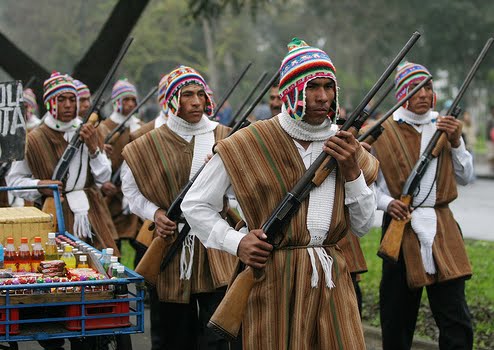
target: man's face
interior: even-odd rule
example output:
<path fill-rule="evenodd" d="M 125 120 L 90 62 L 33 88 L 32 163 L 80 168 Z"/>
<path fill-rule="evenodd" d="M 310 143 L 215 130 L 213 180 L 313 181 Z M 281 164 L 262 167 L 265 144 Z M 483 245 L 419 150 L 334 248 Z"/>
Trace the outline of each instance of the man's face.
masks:
<path fill-rule="evenodd" d="M 186 86 L 181 89 L 180 94 L 180 106 L 177 114 L 179 117 L 192 124 L 197 123 L 201 120 L 206 104 L 206 94 L 204 90 L 201 86 L 195 84 L 191 84 Z"/>
<path fill-rule="evenodd" d="M 326 78 L 317 78 L 308 82 L 306 88 L 306 111 L 303 120 L 309 124 L 314 125 L 318 125 L 324 122 L 324 120 L 328 118 L 329 109 L 335 98 L 335 85 L 332 79 Z"/>
<path fill-rule="evenodd" d="M 26 102 L 24 102 L 25 114 L 25 119 L 26 121 L 30 119 L 31 119 L 31 118 L 33 114 L 30 107 L 29 106 Z"/>
<path fill-rule="evenodd" d="M 425 114 L 431 108 L 433 99 L 433 89 L 432 82 L 429 81 L 426 85 L 419 90 L 408 102 L 408 109 L 412 112 L 419 115 Z M 412 91 L 420 82 L 414 82 L 408 87 L 408 91 Z"/>
<path fill-rule="evenodd" d="M 135 97 L 131 96 L 127 96 L 122 99 L 122 105 L 121 112 L 123 116 L 128 116 L 129 113 L 137 106 L 137 102 Z"/>
<path fill-rule="evenodd" d="M 80 97 L 79 100 L 79 114 L 81 117 L 85 117 L 87 112 L 91 106 L 90 97 Z"/>
<path fill-rule="evenodd" d="M 269 104 L 272 116 L 275 116 L 281 113 L 282 102 L 279 96 L 279 87 L 272 87 L 270 91 L 270 99 Z"/>
<path fill-rule="evenodd" d="M 57 119 L 63 122 L 68 122 L 75 118 L 76 116 L 77 100 L 75 94 L 71 93 L 63 93 L 57 96 Z"/>

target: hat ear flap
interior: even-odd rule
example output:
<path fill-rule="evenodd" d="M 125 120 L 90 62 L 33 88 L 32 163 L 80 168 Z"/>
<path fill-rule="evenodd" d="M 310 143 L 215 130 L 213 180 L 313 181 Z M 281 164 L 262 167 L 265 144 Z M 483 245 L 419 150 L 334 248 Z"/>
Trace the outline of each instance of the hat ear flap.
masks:
<path fill-rule="evenodd" d="M 437 101 L 437 96 L 435 92 L 433 92 L 433 96 L 431 108 L 434 109 L 435 109 Z"/>

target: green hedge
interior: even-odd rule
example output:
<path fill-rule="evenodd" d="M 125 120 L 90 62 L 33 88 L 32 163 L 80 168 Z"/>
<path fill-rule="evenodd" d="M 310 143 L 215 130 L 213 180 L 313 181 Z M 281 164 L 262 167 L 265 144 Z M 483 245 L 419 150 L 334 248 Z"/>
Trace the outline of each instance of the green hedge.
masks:
<path fill-rule="evenodd" d="M 467 301 L 473 318 L 474 328 L 474 349 L 494 349 L 494 276 L 492 272 L 494 268 L 494 242 L 471 240 L 466 240 L 465 243 L 474 273 L 472 277 L 466 284 Z M 363 295 L 363 318 L 364 322 L 376 327 L 380 327 L 378 302 L 379 298 L 379 286 L 381 274 L 381 260 L 376 254 L 379 245 L 381 229 L 374 229 L 361 239 L 361 243 L 366 259 L 369 271 L 363 275 L 360 284 Z M 428 304 L 426 293 L 424 291 L 415 335 L 437 341 L 438 337 L 438 332 Z"/>

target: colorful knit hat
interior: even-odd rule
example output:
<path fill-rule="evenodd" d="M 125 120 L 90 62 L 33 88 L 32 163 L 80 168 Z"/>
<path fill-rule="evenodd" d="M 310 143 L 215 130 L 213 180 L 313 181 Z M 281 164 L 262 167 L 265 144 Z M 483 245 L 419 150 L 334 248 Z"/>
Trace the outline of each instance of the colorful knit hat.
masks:
<path fill-rule="evenodd" d="M 23 91 L 23 99 L 26 104 L 26 107 L 29 114 L 36 114 L 38 107 L 35 94 L 34 93 L 32 89 L 28 88 Z"/>
<path fill-rule="evenodd" d="M 168 74 L 167 79 L 167 85 L 165 93 L 165 101 L 172 113 L 177 114 L 180 104 L 180 91 L 183 87 L 192 84 L 200 85 L 204 90 L 206 95 L 206 105 L 204 113 L 208 116 L 212 115 L 214 107 L 211 98 L 207 92 L 208 87 L 203 77 L 195 70 L 193 68 L 182 65 Z"/>
<path fill-rule="evenodd" d="M 134 85 L 130 83 L 127 79 L 121 79 L 116 82 L 113 87 L 112 92 L 111 98 L 115 111 L 121 113 L 122 102 L 123 98 L 128 97 L 134 97 L 138 103 L 137 91 Z"/>
<path fill-rule="evenodd" d="M 429 71 L 423 66 L 419 64 L 414 63 L 405 61 L 397 67 L 397 71 L 394 82 L 395 88 L 395 96 L 398 101 L 402 101 L 409 91 L 409 86 L 414 83 L 419 83 L 430 75 L 431 75 Z M 436 95 L 434 92 L 432 104 L 431 108 L 434 108 L 436 104 Z M 403 105 L 404 109 L 408 107 L 408 102 Z"/>
<path fill-rule="evenodd" d="M 167 114 L 168 110 L 168 106 L 167 106 L 165 97 L 166 93 L 168 77 L 168 75 L 164 75 L 161 79 L 158 85 L 158 103 L 162 110 L 165 115 Z"/>
<path fill-rule="evenodd" d="M 307 82 L 317 78 L 329 78 L 334 81 L 335 87 L 335 98 L 331 106 L 331 110 L 328 115 L 330 119 L 338 110 L 338 91 L 335 68 L 329 56 L 323 51 L 314 47 L 308 46 L 306 42 L 297 38 L 293 38 L 291 42 L 287 45 L 289 52 L 282 62 L 280 69 L 280 78 L 279 93 L 282 100 L 287 111 L 294 120 L 301 120 L 305 113 L 305 90 Z"/>
<path fill-rule="evenodd" d="M 50 77 L 44 82 L 43 86 L 44 90 L 43 99 L 47 110 L 51 113 L 54 118 L 57 118 L 57 96 L 64 93 L 73 93 L 77 98 L 77 91 L 73 81 L 73 78 L 68 75 L 62 75 L 58 72 L 54 71 Z"/>
<path fill-rule="evenodd" d="M 89 89 L 87 85 L 78 80 L 74 79 L 74 85 L 76 86 L 77 92 L 79 98 L 90 98 L 91 96 L 90 90 Z"/>

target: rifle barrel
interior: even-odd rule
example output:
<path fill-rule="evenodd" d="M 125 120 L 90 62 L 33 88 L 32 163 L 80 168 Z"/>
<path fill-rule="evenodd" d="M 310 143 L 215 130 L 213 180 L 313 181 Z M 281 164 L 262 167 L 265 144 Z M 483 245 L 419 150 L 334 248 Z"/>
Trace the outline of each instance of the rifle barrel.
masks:
<path fill-rule="evenodd" d="M 61 181 L 67 174 L 69 166 L 68 165 L 75 154 L 75 151 L 81 146 L 82 142 L 80 139 L 80 134 L 81 126 L 87 122 L 92 114 L 101 108 L 100 102 L 102 95 L 105 90 L 133 40 L 133 37 L 128 37 L 124 43 L 116 59 L 112 65 L 97 93 L 94 102 L 87 112 L 81 124 L 75 132 L 57 165 L 52 176 L 52 180 L 57 180 Z"/>
<path fill-rule="evenodd" d="M 405 98 L 397 103 L 387 112 L 378 120 L 364 133 L 357 139 L 360 141 L 364 141 L 367 137 L 373 133 L 375 129 L 379 128 L 386 119 L 390 116 L 400 107 L 411 98 L 426 84 L 433 78 L 430 74 L 427 78 L 422 81 L 411 91 L 405 96 Z"/>
<path fill-rule="evenodd" d="M 362 113 L 372 98 L 382 86 L 390 75 L 391 75 L 401 61 L 409 51 L 419 38 L 421 34 L 415 31 L 405 45 L 395 57 L 378 80 L 345 122 L 339 130 L 347 130 L 353 125 L 355 121 Z M 292 194 L 296 196 L 300 195 L 305 189 L 305 181 L 311 181 L 317 170 L 328 156 L 325 152 L 322 152 L 311 165 L 304 175 L 295 186 L 293 189 Z"/>
<path fill-rule="evenodd" d="M 369 115 L 370 117 L 376 111 L 379 106 L 384 100 L 388 95 L 394 87 L 394 83 L 390 83 L 384 92 L 380 97 L 378 100 L 367 112 Z"/>
<path fill-rule="evenodd" d="M 230 88 L 219 104 L 217 106 L 214 113 L 211 117 L 210 120 L 215 120 L 216 117 L 222 107 L 232 93 L 236 88 L 245 75 L 246 73 L 250 68 L 252 64 L 251 60 L 246 66 L 237 79 Z"/>
<path fill-rule="evenodd" d="M 416 42 L 420 38 L 421 34 L 416 31 L 412 35 L 408 41 L 405 45 L 396 56 L 388 67 L 364 98 L 353 112 L 351 116 L 346 120 L 349 124 L 347 128 L 353 124 L 352 116 L 360 115 L 372 98 L 382 86 L 411 48 Z"/>
<path fill-rule="evenodd" d="M 467 89 L 479 67 L 481 63 L 484 59 L 487 53 L 494 41 L 494 38 L 490 37 L 487 41 L 484 46 L 471 68 L 462 84 L 456 97 L 447 112 L 447 115 L 451 115 L 456 108 Z"/>
<path fill-rule="evenodd" d="M 158 86 L 154 86 L 149 92 L 129 113 L 126 118 L 105 137 L 104 143 L 107 144 L 117 132 L 119 132 L 125 127 L 125 123 L 138 111 L 138 109 L 152 97 L 158 89 Z"/>
<path fill-rule="evenodd" d="M 229 125 L 229 127 L 233 127 L 238 116 L 244 108 L 250 99 L 264 79 L 266 77 L 267 73 L 265 70 L 262 75 L 261 75 L 256 83 L 253 88 L 245 99 L 241 106 L 239 108 L 235 115 L 233 117 Z"/>
<path fill-rule="evenodd" d="M 264 87 L 257 97 L 254 100 L 244 113 L 240 119 L 233 127 L 229 135 L 231 135 L 242 127 L 242 125 L 250 114 L 274 83 L 279 77 L 280 73 L 281 72 L 277 71 L 268 82 Z"/>

